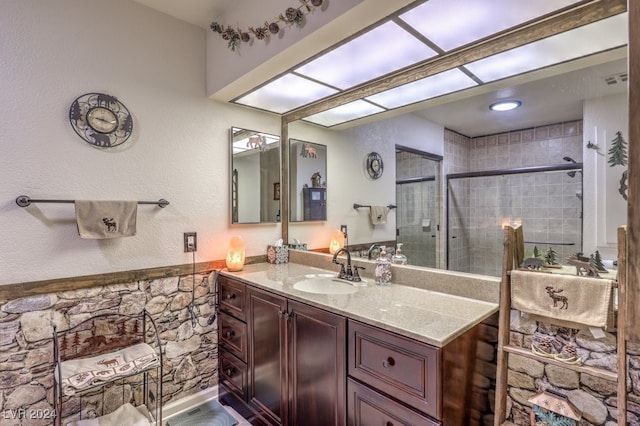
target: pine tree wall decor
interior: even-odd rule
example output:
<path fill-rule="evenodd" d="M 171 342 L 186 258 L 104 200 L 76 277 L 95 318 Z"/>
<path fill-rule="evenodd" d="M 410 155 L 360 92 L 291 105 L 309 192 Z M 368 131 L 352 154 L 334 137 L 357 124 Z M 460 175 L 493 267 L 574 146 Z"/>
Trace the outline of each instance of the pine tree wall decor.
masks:
<path fill-rule="evenodd" d="M 627 143 L 622 135 L 621 131 L 617 131 L 612 143 L 611 147 L 608 152 L 609 156 L 608 162 L 610 167 L 621 166 L 626 167 L 628 158 L 627 153 Z M 628 188 L 626 184 L 628 175 L 628 172 L 625 168 L 621 176 L 619 189 L 618 190 L 622 197 L 627 201 L 627 190 Z"/>

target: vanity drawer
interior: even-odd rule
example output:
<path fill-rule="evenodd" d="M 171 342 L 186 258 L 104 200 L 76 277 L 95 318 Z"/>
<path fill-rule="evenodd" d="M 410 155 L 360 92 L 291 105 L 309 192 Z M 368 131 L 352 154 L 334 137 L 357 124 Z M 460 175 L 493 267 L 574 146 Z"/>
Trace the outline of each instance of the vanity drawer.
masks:
<path fill-rule="evenodd" d="M 390 333 L 383 330 L 354 321 L 349 321 L 348 342 L 348 374 L 353 377 L 441 421 L 442 410 L 441 397 L 439 393 L 441 380 L 439 376 L 440 366 L 440 353 L 438 349 L 417 341 Z"/>
<path fill-rule="evenodd" d="M 232 353 L 245 362 L 247 362 L 247 324 L 223 312 L 221 312 L 219 316 L 219 331 L 218 333 L 220 345 L 226 350 Z"/>
<path fill-rule="evenodd" d="M 242 283 L 221 275 L 219 275 L 219 302 L 220 310 L 228 313 L 241 320 L 246 320 L 246 286 Z"/>
<path fill-rule="evenodd" d="M 224 351 L 220 351 L 219 362 L 219 381 L 226 386 L 230 391 L 234 393 L 245 402 L 248 400 L 248 371 L 246 363 L 243 362 L 230 353 Z"/>
<path fill-rule="evenodd" d="M 367 426 L 371 425 L 390 426 L 420 425 L 431 426 L 437 426 L 442 424 L 424 415 L 404 406 L 352 379 L 348 379 L 347 383 L 348 405 L 348 426 Z"/>

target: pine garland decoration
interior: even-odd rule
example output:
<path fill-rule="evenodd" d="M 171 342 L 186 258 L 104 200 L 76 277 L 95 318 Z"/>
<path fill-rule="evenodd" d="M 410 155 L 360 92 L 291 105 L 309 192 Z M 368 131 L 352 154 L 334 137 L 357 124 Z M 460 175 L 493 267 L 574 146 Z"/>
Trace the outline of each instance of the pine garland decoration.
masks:
<path fill-rule="evenodd" d="M 306 15 L 310 13 L 316 8 L 322 6 L 325 0 L 298 0 L 302 4 L 297 7 L 289 7 L 277 17 L 258 26 L 252 26 L 245 30 L 229 26 L 225 26 L 215 21 L 210 24 L 210 29 L 214 32 L 220 34 L 222 38 L 228 42 L 228 48 L 234 51 L 243 43 L 249 43 L 254 38 L 260 40 L 268 40 L 270 36 L 278 34 L 281 30 L 279 22 L 281 22 L 288 26 L 295 25 L 300 28 L 304 26 L 306 19 Z"/>

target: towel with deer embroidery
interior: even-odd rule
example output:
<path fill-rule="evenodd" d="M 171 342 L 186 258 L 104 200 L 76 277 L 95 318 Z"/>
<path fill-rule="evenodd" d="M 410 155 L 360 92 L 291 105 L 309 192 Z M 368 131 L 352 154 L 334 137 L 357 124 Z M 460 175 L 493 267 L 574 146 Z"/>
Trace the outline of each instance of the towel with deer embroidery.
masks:
<path fill-rule="evenodd" d="M 597 327 L 607 328 L 611 326 L 613 322 L 612 292 L 613 284 L 611 280 L 514 270 L 511 273 L 511 298 L 512 308 L 531 315 L 542 321 L 546 320 L 556 325 L 574 328 Z"/>
<path fill-rule="evenodd" d="M 127 376 L 159 364 L 159 358 L 156 352 L 149 344 L 139 343 L 117 351 L 88 358 L 79 358 L 63 361 L 60 366 L 60 378 L 64 395 L 72 395 L 77 391 L 85 389 L 101 383 L 108 382 L 120 377 Z"/>
<path fill-rule="evenodd" d="M 75 205 L 76 219 L 78 231 L 81 238 L 90 239 L 102 239 L 119 237 L 132 236 L 136 234 L 137 207 L 137 201 L 102 201 L 76 200 Z"/>

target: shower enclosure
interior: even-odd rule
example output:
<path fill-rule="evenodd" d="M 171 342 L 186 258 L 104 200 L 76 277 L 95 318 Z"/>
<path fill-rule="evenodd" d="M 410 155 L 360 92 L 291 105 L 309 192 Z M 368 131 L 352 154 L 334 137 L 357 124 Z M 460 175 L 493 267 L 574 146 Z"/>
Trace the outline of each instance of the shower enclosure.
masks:
<path fill-rule="evenodd" d="M 402 250 L 411 265 L 430 267 L 436 267 L 439 241 L 440 199 L 440 164 L 443 157 L 406 147 L 396 146 L 396 202 L 397 206 L 396 221 L 396 243 L 402 243 Z"/>
<path fill-rule="evenodd" d="M 524 232 L 525 248 L 525 257 L 532 257 L 535 249 L 542 256 L 551 249 L 555 255 L 558 263 L 562 263 L 566 257 L 582 251 L 582 163 L 572 162 L 568 164 L 478 172 L 451 174 L 446 177 L 447 244 L 446 257 L 447 269 L 500 277 L 503 251 L 503 226 L 521 224 Z"/>

